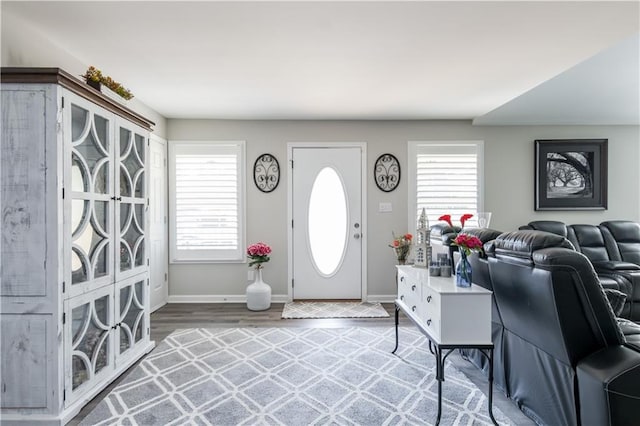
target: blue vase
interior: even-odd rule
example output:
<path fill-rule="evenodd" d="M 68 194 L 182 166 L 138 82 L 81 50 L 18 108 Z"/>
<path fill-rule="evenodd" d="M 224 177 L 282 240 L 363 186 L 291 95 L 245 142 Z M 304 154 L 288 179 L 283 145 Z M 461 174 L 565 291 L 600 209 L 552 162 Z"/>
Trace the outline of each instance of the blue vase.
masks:
<path fill-rule="evenodd" d="M 472 281 L 472 269 L 465 252 L 461 250 L 461 257 L 456 266 L 456 285 L 460 287 L 471 287 Z"/>

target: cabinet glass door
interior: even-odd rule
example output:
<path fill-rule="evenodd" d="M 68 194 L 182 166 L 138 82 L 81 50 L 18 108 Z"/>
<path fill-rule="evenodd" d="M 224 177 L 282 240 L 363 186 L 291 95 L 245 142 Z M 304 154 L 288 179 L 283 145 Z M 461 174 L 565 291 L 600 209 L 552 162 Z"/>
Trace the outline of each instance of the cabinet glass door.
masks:
<path fill-rule="evenodd" d="M 71 236 L 71 244 L 67 246 L 70 265 L 65 281 L 70 282 L 71 291 L 65 296 L 72 297 L 91 290 L 113 281 L 112 241 L 113 215 L 113 175 L 111 123 L 109 114 L 79 98 L 70 96 L 70 114 L 67 113 L 65 151 L 68 171 L 65 175 L 65 189 L 71 192 L 70 202 L 66 205 L 65 214 L 69 214 L 68 225 L 65 229 Z"/>
<path fill-rule="evenodd" d="M 137 128 L 129 123 L 119 122 L 117 128 L 117 135 L 119 158 L 116 176 L 118 206 L 116 210 L 116 221 L 119 232 L 119 242 L 116 257 L 116 281 L 146 271 L 147 265 L 146 235 L 148 206 L 145 163 L 148 143 L 143 130 Z"/>
<path fill-rule="evenodd" d="M 66 389 L 72 393 L 66 402 L 74 401 L 76 395 L 80 395 L 109 375 L 114 367 L 113 340 L 113 287 L 104 287 L 97 290 L 69 300 L 65 304 L 65 329 Z"/>
<path fill-rule="evenodd" d="M 142 275 L 125 280 L 116 291 L 116 319 L 118 324 L 116 338 L 116 366 L 125 361 L 125 357 L 127 358 L 136 354 L 136 349 L 139 343 L 146 342 L 146 338 L 148 334 L 149 320 L 149 313 L 147 308 L 148 290 L 148 274 L 142 274 Z"/>

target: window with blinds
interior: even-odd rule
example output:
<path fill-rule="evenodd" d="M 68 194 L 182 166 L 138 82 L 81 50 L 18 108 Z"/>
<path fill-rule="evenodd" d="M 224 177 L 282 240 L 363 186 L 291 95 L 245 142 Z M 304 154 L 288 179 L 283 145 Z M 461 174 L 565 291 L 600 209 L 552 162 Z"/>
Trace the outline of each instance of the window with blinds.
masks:
<path fill-rule="evenodd" d="M 171 257 L 173 262 L 188 261 L 240 261 L 244 259 L 244 214 L 243 210 L 244 190 L 243 170 L 244 158 L 244 142 L 181 142 L 175 141 L 170 143 L 171 215 Z"/>
<path fill-rule="evenodd" d="M 459 225 L 459 218 L 464 214 L 469 213 L 475 215 L 468 224 L 473 225 L 476 213 L 482 209 L 482 169 L 481 171 L 483 143 L 479 141 L 463 142 L 410 142 L 409 149 L 410 157 L 409 162 L 414 165 L 414 170 L 410 171 L 413 182 L 411 190 L 413 200 L 411 212 L 414 226 L 424 207 L 430 224 L 437 223 L 439 217 L 445 214 L 450 214 L 454 225 Z"/>

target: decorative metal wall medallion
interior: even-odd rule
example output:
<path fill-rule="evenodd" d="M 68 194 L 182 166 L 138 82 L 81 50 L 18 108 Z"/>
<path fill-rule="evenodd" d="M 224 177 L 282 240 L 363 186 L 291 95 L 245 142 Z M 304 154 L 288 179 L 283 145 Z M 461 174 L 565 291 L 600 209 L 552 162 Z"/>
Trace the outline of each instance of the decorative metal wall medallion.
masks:
<path fill-rule="evenodd" d="M 259 190 L 265 193 L 271 192 L 278 186 L 280 177 L 280 169 L 279 164 L 276 158 L 270 154 L 266 153 L 259 155 L 254 164 L 253 172 L 254 182 Z"/>
<path fill-rule="evenodd" d="M 400 165 L 396 157 L 391 154 L 387 153 L 382 155 L 376 160 L 374 168 L 374 176 L 375 182 L 379 189 L 385 192 L 390 192 L 397 188 L 400 181 L 401 173 Z"/>

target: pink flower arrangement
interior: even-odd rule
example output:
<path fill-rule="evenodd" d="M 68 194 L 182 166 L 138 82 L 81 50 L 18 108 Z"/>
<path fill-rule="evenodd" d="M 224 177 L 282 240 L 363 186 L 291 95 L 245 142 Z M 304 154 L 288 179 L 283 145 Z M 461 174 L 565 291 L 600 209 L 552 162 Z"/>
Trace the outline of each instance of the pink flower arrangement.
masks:
<path fill-rule="evenodd" d="M 453 244 L 459 247 L 462 252 L 468 257 L 472 251 L 482 251 L 482 241 L 478 237 L 469 235 L 467 234 L 461 233 L 454 239 Z"/>
<path fill-rule="evenodd" d="M 247 249 L 247 256 L 250 258 L 249 267 L 255 266 L 256 270 L 262 268 L 262 263 L 267 263 L 270 259 L 269 255 L 272 251 L 270 247 L 266 244 L 262 242 L 258 242 L 250 245 Z"/>
<path fill-rule="evenodd" d="M 452 220 L 451 219 L 451 215 L 447 214 L 446 214 L 439 217 L 438 220 L 441 220 L 447 222 L 449 226 L 453 228 Z M 468 213 L 467 214 L 463 214 L 460 218 L 461 227 L 464 227 L 465 222 L 469 219 L 473 217 L 473 215 Z"/>

